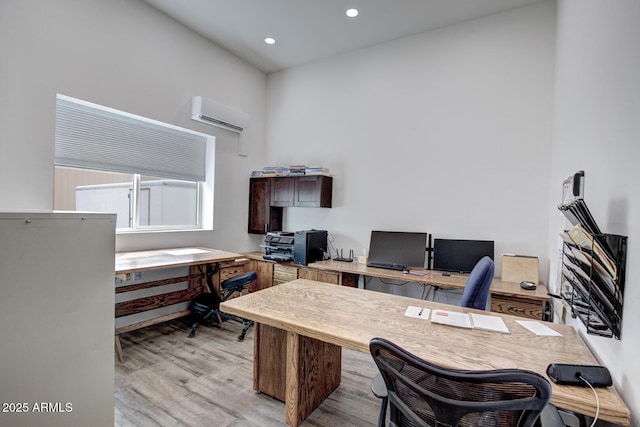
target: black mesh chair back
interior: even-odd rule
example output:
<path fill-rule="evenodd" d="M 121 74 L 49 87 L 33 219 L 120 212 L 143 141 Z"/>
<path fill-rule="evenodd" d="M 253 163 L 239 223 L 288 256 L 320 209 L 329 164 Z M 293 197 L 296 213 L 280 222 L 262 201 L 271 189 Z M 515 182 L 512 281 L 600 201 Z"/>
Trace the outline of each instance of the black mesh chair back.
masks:
<path fill-rule="evenodd" d="M 444 368 L 424 361 L 385 339 L 375 338 L 370 341 L 370 351 L 383 377 L 388 392 L 390 422 L 392 426 L 407 427 L 434 427 L 445 426 L 476 427 L 480 426 L 503 427 L 526 427 L 533 426 L 540 413 L 550 399 L 551 393 L 551 386 L 545 378 L 535 372 L 513 369 L 478 371 L 456 370 Z"/>

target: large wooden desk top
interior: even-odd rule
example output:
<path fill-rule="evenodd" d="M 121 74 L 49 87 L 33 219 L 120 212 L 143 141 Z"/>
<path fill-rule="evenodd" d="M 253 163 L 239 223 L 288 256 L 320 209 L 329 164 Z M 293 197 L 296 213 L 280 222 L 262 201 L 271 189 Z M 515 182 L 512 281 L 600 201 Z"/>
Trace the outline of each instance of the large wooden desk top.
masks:
<path fill-rule="evenodd" d="M 369 267 L 364 264 L 353 262 L 343 262 L 332 260 L 310 263 L 307 267 L 319 270 L 330 271 L 337 271 L 342 272 L 410 282 L 422 283 L 449 288 L 464 288 L 468 275 L 459 274 L 453 273 L 449 276 L 443 276 L 441 271 L 428 270 L 412 268 L 410 272 L 424 274 L 424 276 L 412 274 L 406 274 L 399 271 L 379 268 Z M 518 283 L 504 282 L 498 277 L 493 279 L 490 291 L 491 294 L 513 297 L 519 297 L 534 301 L 549 301 L 550 297 L 547 294 L 547 290 L 543 283 L 539 283 L 535 291 L 529 291 L 522 289 Z"/>
<path fill-rule="evenodd" d="M 221 303 L 223 311 L 291 332 L 362 352 L 369 353 L 369 341 L 374 337 L 386 338 L 422 358 L 447 367 L 465 369 L 521 368 L 534 371 L 546 376 L 546 367 L 551 363 L 597 364 L 596 360 L 574 329 L 565 325 L 544 323 L 549 327 L 561 333 L 563 337 L 536 336 L 515 321 L 523 318 L 507 315 L 501 315 L 512 334 L 463 329 L 435 324 L 428 320 L 407 317 L 403 314 L 409 305 L 460 311 L 474 311 L 459 307 L 377 292 L 300 279 L 269 288 Z M 594 397 L 590 388 L 552 384 L 553 394 L 551 401 L 557 406 L 593 416 L 595 412 Z M 626 426 L 630 425 L 630 412 L 615 390 L 610 387 L 596 389 L 601 403 L 600 418 Z"/>
<path fill-rule="evenodd" d="M 124 252 L 119 252 L 115 254 L 115 269 L 116 275 L 166 268 L 202 264 L 210 262 L 220 262 L 242 258 L 243 256 L 239 254 L 215 249 L 200 247 L 190 247 L 188 248 L 171 248 L 146 251 Z"/>

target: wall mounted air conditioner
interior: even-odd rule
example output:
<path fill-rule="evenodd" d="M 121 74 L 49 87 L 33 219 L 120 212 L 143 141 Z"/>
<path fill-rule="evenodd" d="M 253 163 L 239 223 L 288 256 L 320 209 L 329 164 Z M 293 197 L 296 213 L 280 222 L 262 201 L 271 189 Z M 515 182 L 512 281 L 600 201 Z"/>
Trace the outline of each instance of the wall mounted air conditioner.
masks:
<path fill-rule="evenodd" d="M 249 117 L 247 113 L 237 110 L 213 100 L 208 99 L 201 96 L 193 96 L 191 106 L 191 119 L 209 124 L 231 131 L 239 133 L 243 131 L 247 126 Z"/>

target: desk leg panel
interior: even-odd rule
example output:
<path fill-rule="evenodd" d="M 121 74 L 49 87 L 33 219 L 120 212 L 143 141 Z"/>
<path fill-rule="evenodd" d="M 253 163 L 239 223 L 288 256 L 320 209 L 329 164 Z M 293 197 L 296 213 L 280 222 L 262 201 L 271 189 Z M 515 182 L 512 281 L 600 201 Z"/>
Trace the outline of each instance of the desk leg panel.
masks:
<path fill-rule="evenodd" d="M 286 331 L 263 324 L 255 324 L 254 327 L 254 390 L 266 394 L 284 402 L 286 397 L 285 393 L 286 363 L 286 351 L 287 335 Z"/>
<path fill-rule="evenodd" d="M 296 427 L 314 410 L 339 386 L 341 379 L 341 347 L 321 341 L 289 332 L 287 336 L 286 389 L 286 396 L 285 407 L 287 424 Z"/>

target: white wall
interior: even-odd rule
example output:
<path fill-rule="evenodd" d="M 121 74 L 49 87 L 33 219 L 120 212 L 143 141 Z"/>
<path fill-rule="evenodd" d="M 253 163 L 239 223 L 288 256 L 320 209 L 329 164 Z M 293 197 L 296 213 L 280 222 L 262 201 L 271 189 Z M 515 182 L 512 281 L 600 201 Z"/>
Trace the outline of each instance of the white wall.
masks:
<path fill-rule="evenodd" d="M 264 106 L 266 95 L 266 75 L 138 0 L 111 1 L 107 0 L 78 1 L 74 0 L 38 1 L 34 0 L 1 0 L 0 5 L 0 209 L 53 209 L 53 165 L 56 92 L 216 136 L 216 163 L 214 231 L 117 236 L 117 250 L 132 250 L 163 246 L 206 245 L 233 251 L 247 250 L 257 244 L 257 239 L 247 234 L 248 178 L 250 171 L 263 165 Z M 190 120 L 190 98 L 194 95 L 202 95 L 250 113 L 250 127 L 242 136 L 249 157 L 238 157 L 238 135 Z"/>
<path fill-rule="evenodd" d="M 333 209 L 287 208 L 285 216 L 285 229 L 322 228 L 335 235 L 335 247 L 359 251 L 368 246 L 371 229 L 430 232 L 436 237 L 495 240 L 499 274 L 501 253 L 510 252 L 540 255 L 543 271 L 547 271 L 547 206 L 549 185 L 555 21 L 555 3 L 547 2 L 394 41 L 365 50 L 268 75 L 266 163 L 279 165 L 302 164 L 326 166 L 334 173 Z"/>
<path fill-rule="evenodd" d="M 560 202 L 562 180 L 578 170 L 585 170 L 585 200 L 596 221 L 603 232 L 629 236 L 625 295 L 621 341 L 586 335 L 587 341 L 611 372 L 616 386 L 632 411 L 634 425 L 638 425 L 640 418 L 640 367 L 637 362 L 640 351 L 640 344 L 637 339 L 637 326 L 640 322 L 640 312 L 637 308 L 640 297 L 640 289 L 637 285 L 640 275 L 637 265 L 640 236 L 640 197 L 637 186 L 640 181 L 640 170 L 637 164 L 640 157 L 640 51 L 638 43 L 640 39 L 640 3 L 636 0 L 621 0 L 614 2 L 595 0 L 560 0 L 558 10 L 556 91 L 551 177 L 550 206 L 549 254 L 557 253 L 558 243 L 557 234 L 565 224 L 555 208 Z M 554 256 L 552 271 L 556 271 L 557 261 Z"/>

